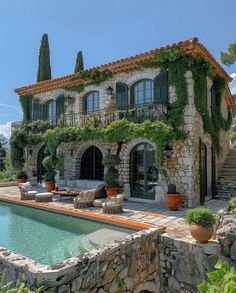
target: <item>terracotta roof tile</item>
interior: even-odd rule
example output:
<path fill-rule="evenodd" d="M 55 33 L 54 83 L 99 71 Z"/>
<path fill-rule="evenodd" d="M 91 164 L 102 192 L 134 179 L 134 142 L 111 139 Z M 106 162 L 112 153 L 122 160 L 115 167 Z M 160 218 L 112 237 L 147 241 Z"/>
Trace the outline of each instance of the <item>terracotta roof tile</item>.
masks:
<path fill-rule="evenodd" d="M 194 56 L 194 55 L 199 54 L 202 56 L 215 67 L 217 73 L 221 76 L 225 78 L 229 83 L 232 79 L 223 68 L 215 59 L 209 51 L 199 42 L 197 38 L 192 38 L 187 40 L 162 47 L 158 49 L 154 49 L 137 55 L 121 59 L 117 61 L 111 62 L 85 70 L 84 72 L 95 70 L 100 70 L 109 69 L 112 73 L 114 75 L 118 73 L 127 71 L 129 68 L 137 66 L 141 63 L 154 60 L 155 54 L 162 51 L 166 51 L 173 48 L 178 47 L 186 54 Z M 84 80 L 80 80 L 79 76 L 81 72 L 77 73 L 58 78 L 44 81 L 25 86 L 15 89 L 15 92 L 20 95 L 33 95 L 61 88 L 72 85 L 78 84 L 84 82 Z M 234 101 L 231 94 L 229 90 L 226 90 L 226 99 L 227 103 L 230 108 L 235 108 Z"/>

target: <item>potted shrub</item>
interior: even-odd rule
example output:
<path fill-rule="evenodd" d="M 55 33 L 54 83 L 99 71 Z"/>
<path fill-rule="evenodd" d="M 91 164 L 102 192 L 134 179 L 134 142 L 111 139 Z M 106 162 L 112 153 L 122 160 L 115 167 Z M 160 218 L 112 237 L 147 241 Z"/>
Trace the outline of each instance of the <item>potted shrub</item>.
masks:
<path fill-rule="evenodd" d="M 51 170 L 49 170 L 45 173 L 44 178 L 47 190 L 49 192 L 53 190 L 55 190 L 55 180 L 54 175 L 55 177 L 55 171 Z"/>
<path fill-rule="evenodd" d="M 213 225 L 215 224 L 216 220 L 214 215 L 209 209 L 203 208 L 193 208 L 195 209 L 191 209 L 187 210 L 186 214 L 186 218 L 187 222 L 188 223 L 190 228 L 190 232 L 192 236 L 196 241 L 196 242 L 203 243 L 207 243 L 212 237 L 214 233 L 214 230 Z"/>
<path fill-rule="evenodd" d="M 107 169 L 104 176 L 104 182 L 107 194 L 107 196 L 113 196 L 118 194 L 119 190 L 119 174 L 117 168 L 116 170 L 116 166 L 120 164 L 120 158 L 116 155 L 112 154 L 109 152 L 103 159 L 102 163 L 106 168 Z"/>
<path fill-rule="evenodd" d="M 56 162 L 52 156 L 48 156 L 44 158 L 42 163 L 46 170 L 46 172 L 44 176 L 44 178 L 47 190 L 50 192 L 50 191 L 55 190 L 55 176 L 56 172 L 53 169 L 56 163 Z"/>
<path fill-rule="evenodd" d="M 181 201 L 181 195 L 176 190 L 176 185 L 174 184 L 168 184 L 168 190 L 166 194 L 167 205 L 169 209 L 170 210 L 175 211 L 179 209 Z"/>
<path fill-rule="evenodd" d="M 27 178 L 27 174 L 23 171 L 18 171 L 16 175 L 16 180 L 17 184 L 21 183 L 25 183 L 26 182 L 28 177 Z"/>

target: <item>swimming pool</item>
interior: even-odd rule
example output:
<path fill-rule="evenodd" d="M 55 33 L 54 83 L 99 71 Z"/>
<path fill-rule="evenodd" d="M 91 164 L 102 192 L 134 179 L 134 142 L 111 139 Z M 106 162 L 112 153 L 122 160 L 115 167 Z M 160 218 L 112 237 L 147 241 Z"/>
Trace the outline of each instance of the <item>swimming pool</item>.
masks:
<path fill-rule="evenodd" d="M 94 248 L 100 243 L 105 239 L 97 239 L 104 237 L 109 234 L 118 235 L 119 238 L 133 232 L 120 227 L 60 214 L 38 209 L 0 201 L 0 246 L 21 254 L 41 263 L 49 265 L 55 264 L 63 261 L 71 257 L 79 255 L 88 251 Z"/>

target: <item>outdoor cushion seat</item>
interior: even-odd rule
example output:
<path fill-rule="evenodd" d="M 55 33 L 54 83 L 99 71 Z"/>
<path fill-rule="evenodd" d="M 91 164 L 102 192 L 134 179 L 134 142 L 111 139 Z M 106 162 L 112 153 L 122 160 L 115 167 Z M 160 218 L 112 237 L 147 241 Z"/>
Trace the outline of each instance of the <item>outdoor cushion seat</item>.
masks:
<path fill-rule="evenodd" d="M 35 201 L 38 202 L 52 202 L 53 193 L 49 192 L 45 192 L 41 193 L 37 193 L 35 197 Z"/>
<path fill-rule="evenodd" d="M 125 197 L 125 195 L 123 194 L 117 194 L 119 195 L 108 197 L 106 200 L 102 205 L 102 211 L 105 213 L 122 213 L 123 211 L 123 201 Z"/>
<path fill-rule="evenodd" d="M 95 199 L 93 202 L 93 206 L 96 207 L 100 207 L 101 208 L 103 203 L 104 203 L 106 199 L 104 198 L 100 198 L 102 199 Z"/>
<path fill-rule="evenodd" d="M 21 194 L 21 198 L 19 199 L 24 200 L 34 200 L 36 195 L 38 192 L 39 191 L 33 190 L 32 184 L 31 186 L 30 182 L 25 182 L 27 183 L 22 183 L 18 184 L 18 189 L 19 187 Z"/>
<path fill-rule="evenodd" d="M 92 190 L 81 191 L 79 195 L 77 196 L 76 197 L 74 203 L 74 208 L 84 208 L 91 207 L 93 204 L 94 198 L 95 200 L 95 195 L 96 189 L 90 189 Z"/>

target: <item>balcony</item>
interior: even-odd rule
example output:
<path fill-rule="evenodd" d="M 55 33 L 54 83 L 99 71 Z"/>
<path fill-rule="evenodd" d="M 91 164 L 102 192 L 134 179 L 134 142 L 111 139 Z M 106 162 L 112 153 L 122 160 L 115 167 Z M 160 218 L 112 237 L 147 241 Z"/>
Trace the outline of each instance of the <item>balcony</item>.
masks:
<path fill-rule="evenodd" d="M 114 121 L 119 120 L 124 118 L 130 121 L 137 123 L 141 123 L 148 119 L 149 120 L 154 121 L 158 120 L 161 121 L 165 121 L 169 118 L 170 106 L 169 104 L 159 104 L 149 103 L 151 104 L 131 105 L 122 109 L 105 109 L 94 112 L 88 113 L 81 113 L 65 114 L 59 118 L 57 117 L 52 117 L 43 119 L 40 121 L 33 121 L 32 124 L 33 132 L 35 133 L 44 132 L 48 129 L 52 129 L 56 127 L 83 127 L 87 125 L 102 126 L 107 126 Z"/>

